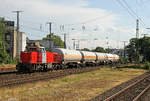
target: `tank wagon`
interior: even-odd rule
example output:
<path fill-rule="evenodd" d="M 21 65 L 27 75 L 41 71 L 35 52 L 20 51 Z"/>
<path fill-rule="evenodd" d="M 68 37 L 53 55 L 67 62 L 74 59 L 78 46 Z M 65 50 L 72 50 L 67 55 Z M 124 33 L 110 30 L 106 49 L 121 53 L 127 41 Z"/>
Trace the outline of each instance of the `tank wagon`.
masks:
<path fill-rule="evenodd" d="M 96 59 L 97 64 L 105 64 L 107 60 L 106 55 L 106 53 L 101 53 L 95 52 L 97 58 Z"/>
<path fill-rule="evenodd" d="M 83 65 L 87 65 L 88 66 L 97 64 L 96 63 L 97 57 L 95 53 L 93 52 L 84 51 L 80 51 L 80 52 L 82 55 L 82 59 Z"/>
<path fill-rule="evenodd" d="M 83 57 L 80 51 L 74 50 L 65 49 L 61 48 L 56 48 L 58 49 L 52 49 L 51 52 L 60 54 L 61 56 L 61 60 L 63 65 L 72 66 L 77 66 L 82 63 L 82 59 Z"/>
<path fill-rule="evenodd" d="M 103 64 L 108 64 L 115 63 L 119 62 L 119 56 L 115 54 L 102 53 L 96 52 L 83 51 L 75 50 L 66 49 L 60 48 L 52 49 L 51 52 L 46 51 L 44 47 L 41 47 L 36 46 L 32 47 L 28 47 L 25 52 L 21 52 L 20 57 L 20 62 L 16 65 L 16 69 L 19 71 L 25 71 L 32 72 L 36 70 L 46 70 L 50 68 L 52 69 L 59 68 L 80 67 L 89 66 L 93 66 Z"/>

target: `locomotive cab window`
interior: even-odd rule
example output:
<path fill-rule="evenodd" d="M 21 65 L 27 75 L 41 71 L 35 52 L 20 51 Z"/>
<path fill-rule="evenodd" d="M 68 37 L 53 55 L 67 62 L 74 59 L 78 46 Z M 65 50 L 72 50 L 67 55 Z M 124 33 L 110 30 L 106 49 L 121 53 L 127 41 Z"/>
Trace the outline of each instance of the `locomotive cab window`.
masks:
<path fill-rule="evenodd" d="M 29 51 L 36 52 L 37 50 L 37 48 L 32 48 L 34 47 L 30 48 L 32 47 L 28 48 L 27 47 L 27 51 L 28 51 L 31 52 Z"/>
<path fill-rule="evenodd" d="M 45 53 L 46 52 L 45 48 L 40 48 L 40 52 Z"/>

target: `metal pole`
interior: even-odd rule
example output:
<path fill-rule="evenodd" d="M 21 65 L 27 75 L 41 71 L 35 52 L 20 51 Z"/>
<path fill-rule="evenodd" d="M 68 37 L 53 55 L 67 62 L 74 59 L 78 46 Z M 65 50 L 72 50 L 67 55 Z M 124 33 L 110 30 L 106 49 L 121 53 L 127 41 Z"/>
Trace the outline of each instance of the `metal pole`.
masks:
<path fill-rule="evenodd" d="M 137 18 L 136 23 L 136 38 L 139 38 L 139 20 Z"/>
<path fill-rule="evenodd" d="M 16 30 L 17 34 L 17 40 L 16 38 L 17 42 L 17 45 L 16 43 L 17 49 L 17 58 L 19 58 L 19 53 L 20 55 L 19 50 L 19 39 L 18 41 L 19 37 L 19 27 L 20 29 L 19 22 L 19 16 L 20 12 L 24 12 L 22 11 L 13 11 L 13 13 L 17 13 L 17 26 Z"/>
<path fill-rule="evenodd" d="M 139 58 L 138 53 L 139 44 L 138 40 L 139 36 L 139 20 L 137 18 L 136 23 L 136 35 L 137 41 L 136 54 L 136 60 L 138 63 Z"/>
<path fill-rule="evenodd" d="M 124 59 L 126 56 L 125 45 L 125 43 L 128 41 L 123 41 L 124 45 Z"/>
<path fill-rule="evenodd" d="M 75 50 L 75 39 L 74 41 L 74 44 L 73 45 Z"/>
<path fill-rule="evenodd" d="M 52 22 L 47 22 L 48 25 L 49 23 L 49 31 L 50 37 L 49 37 L 51 40 L 51 32 Z"/>
<path fill-rule="evenodd" d="M 75 40 L 77 39 L 71 39 L 74 40 L 73 45 L 73 49 L 75 49 Z"/>
<path fill-rule="evenodd" d="M 66 50 L 66 33 L 64 33 L 64 47 Z"/>

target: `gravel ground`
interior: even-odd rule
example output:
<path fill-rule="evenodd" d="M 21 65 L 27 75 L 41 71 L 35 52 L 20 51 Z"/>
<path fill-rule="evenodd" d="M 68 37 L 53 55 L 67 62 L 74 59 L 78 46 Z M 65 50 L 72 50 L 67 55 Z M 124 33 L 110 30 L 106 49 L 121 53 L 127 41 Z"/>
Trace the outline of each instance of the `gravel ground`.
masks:
<path fill-rule="evenodd" d="M 128 86 L 138 80 L 142 78 L 148 74 L 149 73 L 144 73 L 146 74 L 140 75 L 140 76 L 130 80 L 119 85 L 101 94 L 90 100 L 91 101 L 102 101 L 114 94 Z M 146 99 L 146 101 L 147 101 L 147 100 Z"/>
<path fill-rule="evenodd" d="M 147 90 L 149 91 L 146 91 L 144 95 L 143 95 L 139 101 L 150 101 L 150 89 Z"/>

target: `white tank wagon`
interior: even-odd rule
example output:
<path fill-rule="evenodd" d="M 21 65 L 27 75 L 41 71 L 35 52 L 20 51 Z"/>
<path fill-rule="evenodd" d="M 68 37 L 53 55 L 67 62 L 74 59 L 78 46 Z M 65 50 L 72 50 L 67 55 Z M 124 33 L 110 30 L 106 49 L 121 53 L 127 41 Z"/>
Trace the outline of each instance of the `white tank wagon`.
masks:
<path fill-rule="evenodd" d="M 97 56 L 97 60 L 96 60 L 98 64 L 104 64 L 106 55 L 106 53 L 101 53 L 95 52 L 96 56 Z"/>
<path fill-rule="evenodd" d="M 114 54 L 113 53 L 114 57 L 114 62 L 117 63 L 119 62 L 120 58 L 118 55 Z"/>
<path fill-rule="evenodd" d="M 61 48 L 55 48 L 57 49 L 52 49 L 51 52 L 55 52 L 60 54 L 61 56 L 62 54 L 62 61 L 64 64 L 73 65 L 81 63 L 82 57 L 81 52 L 76 50 L 65 49 Z"/>
<path fill-rule="evenodd" d="M 93 52 L 84 51 L 80 51 L 83 57 L 82 58 L 83 63 L 85 63 L 87 65 L 92 65 L 96 64 L 97 57 L 95 53 Z"/>
<path fill-rule="evenodd" d="M 114 58 L 113 54 L 106 54 L 106 55 L 105 59 L 106 63 L 112 63 Z"/>

